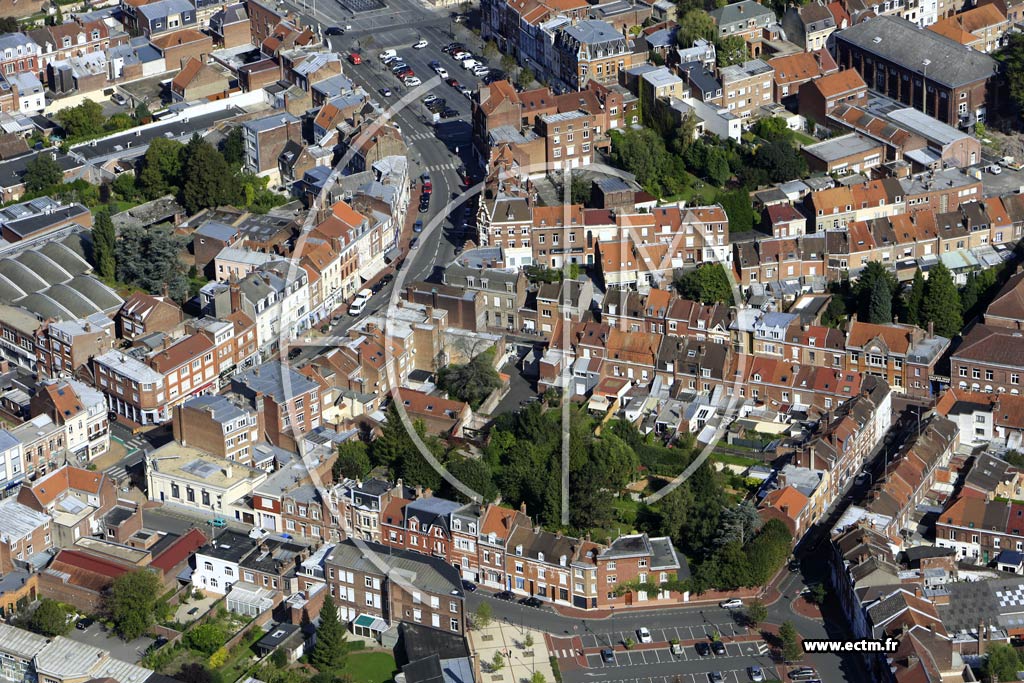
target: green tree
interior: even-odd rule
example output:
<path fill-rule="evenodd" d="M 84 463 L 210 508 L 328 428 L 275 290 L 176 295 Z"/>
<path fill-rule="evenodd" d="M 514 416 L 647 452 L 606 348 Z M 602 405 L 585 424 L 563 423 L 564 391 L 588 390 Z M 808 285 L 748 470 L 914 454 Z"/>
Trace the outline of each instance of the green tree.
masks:
<path fill-rule="evenodd" d="M 781 117 L 772 116 L 758 119 L 752 127 L 753 133 L 767 141 L 783 140 L 789 142 L 793 140 L 793 135 L 787 124 L 786 120 Z"/>
<path fill-rule="evenodd" d="M 170 193 L 174 193 L 180 185 L 182 173 L 182 167 L 183 145 L 176 141 L 158 137 L 152 141 L 143 158 L 136 185 L 146 198 L 152 200 Z"/>
<path fill-rule="evenodd" d="M 504 657 L 500 651 L 495 651 L 494 655 L 491 661 L 491 671 L 499 671 L 503 668 L 505 664 Z"/>
<path fill-rule="evenodd" d="M 890 294 L 898 290 L 898 284 L 894 272 L 890 271 L 882 262 L 870 261 L 859 275 L 853 290 L 855 298 L 858 304 L 858 318 L 864 321 L 880 324 L 892 323 L 891 309 L 890 303 L 890 314 L 884 319 L 873 319 L 871 307 L 874 293 L 884 286 Z M 882 281 L 884 285 L 877 284 Z"/>
<path fill-rule="evenodd" d="M 920 326 L 922 322 L 921 319 L 921 309 L 924 298 L 926 282 L 920 268 L 917 268 L 915 272 L 911 287 L 907 293 L 904 304 L 904 308 L 908 323 Z"/>
<path fill-rule="evenodd" d="M 486 60 L 490 61 L 498 57 L 500 52 L 496 43 L 494 40 L 488 40 L 485 44 L 482 50 L 482 54 Z"/>
<path fill-rule="evenodd" d="M 138 125 L 143 125 L 152 122 L 152 113 L 148 107 L 147 103 L 141 100 L 136 106 L 133 113 L 135 119 Z"/>
<path fill-rule="evenodd" d="M 195 133 L 183 152 L 182 170 L 184 179 L 181 188 L 181 203 L 190 214 L 205 208 L 215 207 L 228 202 L 232 193 L 232 174 L 224 157 Z"/>
<path fill-rule="evenodd" d="M 493 612 L 489 603 L 485 601 L 480 604 L 475 611 L 472 620 L 474 627 L 478 630 L 484 630 L 489 626 L 493 618 Z"/>
<path fill-rule="evenodd" d="M 475 356 L 467 364 L 453 364 L 442 367 L 438 372 L 438 386 L 453 398 L 467 403 L 475 410 L 490 393 L 501 386 L 501 379 L 494 366 L 495 352 L 492 348 Z"/>
<path fill-rule="evenodd" d="M 500 61 L 501 69 L 506 72 L 506 76 L 510 75 L 518 66 L 515 57 L 509 54 L 503 54 Z"/>
<path fill-rule="evenodd" d="M 371 462 L 374 466 L 381 465 L 390 468 L 394 468 L 400 456 L 408 450 L 416 448 L 403 424 L 402 417 L 397 408 L 396 401 L 391 401 L 385 410 L 386 420 L 381 430 L 381 434 L 371 442 L 370 447 Z"/>
<path fill-rule="evenodd" d="M 116 276 L 116 233 L 109 208 L 105 206 L 96 216 L 92 231 L 95 264 L 97 272 L 102 279 L 110 280 Z"/>
<path fill-rule="evenodd" d="M 339 669 L 344 663 L 346 652 L 345 631 L 338 619 L 337 611 L 333 598 L 326 596 L 320 612 L 319 623 L 317 628 L 315 643 L 310 653 L 309 658 L 310 663 L 320 671 L 333 671 Z"/>
<path fill-rule="evenodd" d="M 889 288 L 889 284 L 886 278 L 875 279 L 868 300 L 867 322 L 874 324 L 887 324 L 892 321 L 892 294 Z"/>
<path fill-rule="evenodd" d="M 60 166 L 51 153 L 44 151 L 35 155 L 33 159 L 26 164 L 23 180 L 26 192 L 34 194 L 43 192 L 63 181 L 63 172 Z"/>
<path fill-rule="evenodd" d="M 111 115 L 103 124 L 103 133 L 114 133 L 129 129 L 138 124 L 133 116 L 127 113 L 122 112 Z"/>
<path fill-rule="evenodd" d="M 592 181 L 585 176 L 574 172 L 571 176 L 570 193 L 570 202 L 575 205 L 585 205 L 590 204 Z"/>
<path fill-rule="evenodd" d="M 825 326 L 839 329 L 845 321 L 848 315 L 846 304 L 843 298 L 837 295 L 833 295 L 823 316 L 822 321 Z"/>
<path fill-rule="evenodd" d="M 709 181 L 718 186 L 723 186 L 728 181 L 732 174 L 729 166 L 728 159 L 724 151 L 717 147 L 711 147 L 708 151 L 706 159 L 706 176 Z M 753 213 L 750 204 L 749 198 L 745 197 L 745 203 L 752 217 Z M 730 216 L 730 231 L 734 232 L 732 219 Z"/>
<path fill-rule="evenodd" d="M 1024 107 L 1024 34 L 1012 33 L 1007 35 L 1006 45 L 995 54 L 996 59 L 1003 63 L 1005 76 L 1009 91 L 1010 98 L 1019 107 Z"/>
<path fill-rule="evenodd" d="M 808 173 L 806 159 L 789 142 L 782 140 L 776 140 L 763 144 L 758 147 L 753 159 L 754 165 L 758 168 L 766 171 L 769 179 L 773 182 L 783 182 L 797 178 L 805 177 Z"/>
<path fill-rule="evenodd" d="M 460 454 L 453 454 L 445 464 L 446 469 L 455 479 L 479 494 L 487 501 L 492 501 L 496 499 L 498 492 L 493 480 L 491 472 L 487 464 L 478 458 L 466 457 Z M 442 485 L 442 494 L 447 498 L 465 500 L 465 495 L 445 480 Z"/>
<path fill-rule="evenodd" d="M 534 671 L 530 678 L 530 683 L 546 683 L 546 680 L 543 674 L 539 671 Z"/>
<path fill-rule="evenodd" d="M 0 17 L 0 33 L 16 33 L 20 31 L 18 20 L 14 17 L 10 16 Z"/>
<path fill-rule="evenodd" d="M 741 36 L 727 36 L 716 41 L 716 55 L 719 68 L 737 64 L 741 64 L 749 59 L 749 54 L 746 42 Z"/>
<path fill-rule="evenodd" d="M 170 296 L 178 302 L 183 302 L 189 295 L 188 279 L 184 265 L 180 258 L 180 253 L 184 247 L 182 239 L 166 229 L 129 226 L 120 233 L 116 243 L 115 256 L 117 281 L 141 287 L 152 294 L 160 294 L 166 285 Z"/>
<path fill-rule="evenodd" d="M 923 324 L 933 323 L 935 333 L 942 336 L 952 338 L 960 332 L 962 327 L 962 313 L 959 293 L 954 283 L 952 274 L 943 263 L 939 262 L 931 268 L 926 282 L 920 317 Z"/>
<path fill-rule="evenodd" d="M 691 9 L 685 13 L 679 21 L 679 25 L 676 36 L 678 44 L 684 48 L 692 47 L 696 41 L 700 39 L 712 41 L 717 34 L 717 28 L 712 17 L 702 9 Z"/>
<path fill-rule="evenodd" d="M 160 581 L 154 573 L 145 569 L 124 573 L 114 580 L 105 600 L 106 610 L 114 624 L 115 632 L 126 641 L 134 640 L 144 634 L 154 622 L 157 612 L 157 602 L 160 589 Z"/>
<path fill-rule="evenodd" d="M 535 79 L 535 75 L 533 71 L 529 66 L 525 66 L 519 73 L 516 78 L 516 84 L 521 88 L 525 89 L 530 87 L 533 83 Z"/>
<path fill-rule="evenodd" d="M 221 152 L 226 162 L 232 167 L 237 168 L 243 163 L 245 157 L 243 133 L 241 126 L 234 126 L 229 132 L 225 138 L 222 145 Z"/>
<path fill-rule="evenodd" d="M 670 153 L 666 147 L 664 138 L 648 127 L 639 130 L 630 129 L 613 133 L 611 156 L 612 164 L 635 175 L 638 182 L 650 193 L 659 196 L 675 194 L 685 187 L 683 180 L 684 174 L 682 159 Z"/>
<path fill-rule="evenodd" d="M 528 649 L 534 647 L 534 640 L 532 634 L 528 632 L 525 635 L 522 642 L 523 646 Z"/>
<path fill-rule="evenodd" d="M 213 654 L 218 648 L 222 646 L 227 639 L 227 635 L 223 627 L 216 623 L 212 622 L 207 622 L 194 627 L 187 632 L 185 636 L 185 641 L 188 647 L 209 656 Z"/>
<path fill-rule="evenodd" d="M 346 478 L 359 480 L 366 477 L 371 469 L 371 464 L 366 443 L 356 438 L 352 438 L 340 444 L 338 448 L 338 456 L 332 468 L 333 477 L 336 482 Z"/>
<path fill-rule="evenodd" d="M 799 661 L 802 657 L 803 653 L 799 643 L 799 637 L 793 624 L 789 621 L 785 621 L 779 628 L 779 636 L 781 643 L 782 654 L 784 661 L 789 662 Z"/>
<path fill-rule="evenodd" d="M 680 294 L 689 299 L 703 302 L 707 304 L 716 303 L 730 303 L 733 299 L 732 285 L 723 265 L 718 263 L 705 263 L 676 280 L 675 285 Z"/>
<path fill-rule="evenodd" d="M 734 234 L 749 232 L 755 228 L 755 214 L 752 207 L 750 196 L 744 188 L 738 188 L 719 195 L 719 202 L 725 211 L 729 220 L 729 233 Z"/>
<path fill-rule="evenodd" d="M 746 620 L 751 628 L 755 628 L 767 618 L 768 612 L 767 608 L 761 599 L 753 599 L 746 605 L 745 612 Z"/>
<path fill-rule="evenodd" d="M 68 612 L 65 607 L 56 601 L 45 597 L 32 614 L 28 622 L 29 628 L 39 634 L 50 637 L 66 634 L 72 625 L 68 618 Z"/>
<path fill-rule="evenodd" d="M 827 597 L 827 590 L 823 584 L 819 583 L 811 587 L 810 591 L 807 595 L 807 600 L 812 603 L 819 606 L 823 605 Z"/>
<path fill-rule="evenodd" d="M 132 200 L 138 196 L 138 189 L 136 186 L 136 178 L 134 174 L 129 172 L 123 172 L 116 177 L 112 184 L 112 188 L 117 195 L 126 200 Z"/>
<path fill-rule="evenodd" d="M 58 120 L 65 130 L 68 140 L 84 139 L 97 136 L 103 133 L 105 119 L 101 105 L 87 98 L 79 105 L 61 110 L 57 115 Z"/>
<path fill-rule="evenodd" d="M 981 669 L 985 680 L 992 681 L 997 679 L 1001 682 L 1017 680 L 1017 672 L 1022 668 L 1022 661 L 1017 651 L 1011 646 L 1005 643 L 996 642 L 989 645 L 986 649 L 987 653 Z"/>

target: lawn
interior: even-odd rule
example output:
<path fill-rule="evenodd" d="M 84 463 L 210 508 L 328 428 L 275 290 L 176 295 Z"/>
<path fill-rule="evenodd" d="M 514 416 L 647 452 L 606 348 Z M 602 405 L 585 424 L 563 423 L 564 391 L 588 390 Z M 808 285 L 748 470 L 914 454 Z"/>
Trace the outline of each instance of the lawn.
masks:
<path fill-rule="evenodd" d="M 763 463 L 756 459 L 738 455 L 714 452 L 711 456 L 712 459 L 716 461 L 731 465 L 744 466 L 748 467 L 761 464 Z"/>
<path fill-rule="evenodd" d="M 794 138 L 798 141 L 804 145 L 811 145 L 816 144 L 818 140 L 800 131 L 792 131 Z"/>
<path fill-rule="evenodd" d="M 384 652 L 362 652 L 350 654 L 346 659 L 343 673 L 351 677 L 353 683 L 387 683 L 393 680 L 393 675 L 397 668 L 395 660 L 391 654 Z"/>
<path fill-rule="evenodd" d="M 687 172 L 685 177 L 687 178 L 687 186 L 685 190 L 672 196 L 663 198 L 662 202 L 666 204 L 684 200 L 688 205 L 704 205 L 711 204 L 715 202 L 721 190 L 717 187 L 706 182 Z"/>

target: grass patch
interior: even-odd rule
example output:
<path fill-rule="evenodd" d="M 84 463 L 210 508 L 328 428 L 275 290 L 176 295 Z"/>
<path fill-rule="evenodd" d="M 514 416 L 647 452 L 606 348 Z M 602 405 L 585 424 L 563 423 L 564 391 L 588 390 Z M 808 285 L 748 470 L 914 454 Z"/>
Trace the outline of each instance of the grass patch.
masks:
<path fill-rule="evenodd" d="M 759 460 L 749 457 L 723 453 L 718 453 L 716 452 L 711 454 L 711 459 L 725 464 L 749 467 L 754 465 L 763 464 Z"/>
<path fill-rule="evenodd" d="M 384 652 L 362 652 L 351 654 L 347 657 L 343 669 L 343 673 L 350 677 L 353 683 L 387 683 L 393 680 L 393 675 L 397 668 L 395 660 L 391 654 Z"/>
<path fill-rule="evenodd" d="M 681 192 L 663 199 L 663 203 L 671 203 L 679 201 L 684 201 L 688 204 L 699 205 L 708 204 L 712 204 L 716 202 L 721 189 L 704 181 L 689 173 L 686 173 L 687 185 L 686 189 Z"/>
<path fill-rule="evenodd" d="M 805 145 L 810 145 L 815 144 L 819 141 L 804 132 L 798 131 L 791 131 L 793 135 L 794 139 L 800 142 Z"/>

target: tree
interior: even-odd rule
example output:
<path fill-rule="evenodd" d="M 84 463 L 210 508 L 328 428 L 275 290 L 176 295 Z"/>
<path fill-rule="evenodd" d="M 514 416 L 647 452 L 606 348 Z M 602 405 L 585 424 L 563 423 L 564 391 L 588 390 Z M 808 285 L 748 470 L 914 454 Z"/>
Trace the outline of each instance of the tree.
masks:
<path fill-rule="evenodd" d="M 336 482 L 346 478 L 351 479 L 362 479 L 371 471 L 371 466 L 366 443 L 358 439 L 352 438 L 340 444 L 338 448 L 338 456 L 332 468 L 333 477 Z"/>
<path fill-rule="evenodd" d="M 494 40 L 488 40 L 485 44 L 482 50 L 482 54 L 486 60 L 494 60 L 500 53 L 497 45 Z"/>
<path fill-rule="evenodd" d="M 692 300 L 700 301 L 707 304 L 716 303 L 730 303 L 733 299 L 732 286 L 724 267 L 718 263 L 706 263 L 690 271 L 677 280 L 675 284 L 681 295 Z"/>
<path fill-rule="evenodd" d="M 1017 673 L 1021 668 L 1022 664 L 1021 659 L 1016 650 L 1011 646 L 1005 643 L 996 642 L 991 644 L 986 648 L 987 654 L 982 667 L 983 676 L 987 680 L 1012 681 L 1017 680 Z"/>
<path fill-rule="evenodd" d="M 748 232 L 754 229 L 755 217 L 749 194 L 742 187 L 720 195 L 719 201 L 726 213 L 729 220 L 729 233 L 734 234 Z"/>
<path fill-rule="evenodd" d="M 494 655 L 491 661 L 491 671 L 499 671 L 503 668 L 505 663 L 503 654 L 499 651 L 495 651 Z"/>
<path fill-rule="evenodd" d="M 749 57 L 749 51 L 745 40 L 739 36 L 727 36 L 716 41 L 716 55 L 719 68 L 742 63 L 746 61 Z"/>
<path fill-rule="evenodd" d="M 652 129 L 646 127 L 640 130 L 632 129 L 613 133 L 611 156 L 612 164 L 635 175 L 637 180 L 649 193 L 659 196 L 675 194 L 683 188 L 684 167 L 680 158 L 670 153 L 666 147 L 664 138 Z"/>
<path fill-rule="evenodd" d="M 182 157 L 184 148 L 182 144 L 176 141 L 158 137 L 151 141 L 149 148 L 143 158 L 136 185 L 146 198 L 152 200 L 170 193 L 176 192 L 179 185 L 182 171 Z"/>
<path fill-rule="evenodd" d="M 676 36 L 678 44 L 684 48 L 692 47 L 697 40 L 713 41 L 717 33 L 717 28 L 713 19 L 704 9 L 691 9 L 684 14 L 680 20 Z"/>
<path fill-rule="evenodd" d="M 462 456 L 461 454 L 454 454 L 444 466 L 452 477 L 474 491 L 478 493 L 487 501 L 496 500 L 498 492 L 487 464 L 480 459 Z M 442 485 L 442 493 L 447 498 L 465 499 L 465 495 L 445 480 Z"/>
<path fill-rule="evenodd" d="M 574 172 L 571 176 L 570 195 L 570 202 L 575 205 L 585 205 L 590 202 L 591 194 L 592 181 L 585 176 Z"/>
<path fill-rule="evenodd" d="M 86 99 L 79 105 L 61 110 L 57 115 L 58 120 L 64 128 L 69 140 L 83 139 L 97 136 L 103 133 L 105 119 L 102 106 L 90 99 Z"/>
<path fill-rule="evenodd" d="M 761 145 L 756 151 L 753 161 L 757 167 L 767 172 L 769 179 L 773 182 L 783 182 L 806 176 L 808 172 L 806 160 L 789 142 L 782 140 L 776 140 Z"/>
<path fill-rule="evenodd" d="M 160 588 L 160 582 L 156 575 L 150 571 L 143 569 L 123 574 L 115 579 L 106 598 L 106 610 L 114 624 L 116 633 L 124 640 L 129 641 L 139 637 L 145 633 L 154 622 L 157 609 L 157 600 Z"/>
<path fill-rule="evenodd" d="M 493 616 L 492 608 L 488 602 L 482 602 L 477 608 L 473 615 L 472 622 L 474 626 L 477 630 L 484 630 L 489 626 L 492 620 Z"/>
<path fill-rule="evenodd" d="M 0 17 L 0 33 L 16 33 L 20 31 L 18 20 L 14 17 L 10 16 Z"/>
<path fill-rule="evenodd" d="M 861 272 L 853 289 L 858 306 L 858 319 L 876 324 L 887 324 L 892 322 L 892 308 L 891 299 L 892 293 L 898 290 L 898 283 L 894 273 L 880 262 L 870 261 Z M 873 318 L 872 301 L 877 296 L 875 292 L 884 287 L 890 296 L 890 307 L 886 317 L 881 319 Z M 885 310 L 876 310 L 878 314 L 885 313 Z"/>
<path fill-rule="evenodd" d="M 501 58 L 500 63 L 502 69 L 508 76 L 518 66 L 515 57 L 509 54 L 504 54 Z"/>
<path fill-rule="evenodd" d="M 1012 33 L 1007 36 L 1006 45 L 995 54 L 996 59 L 1004 64 L 1005 77 L 1009 88 L 1010 97 L 1018 107 L 1024 107 L 1024 34 Z"/>
<path fill-rule="evenodd" d="M 766 605 L 759 599 L 754 599 L 748 603 L 745 610 L 747 622 L 751 628 L 755 628 L 767 618 L 768 612 Z"/>
<path fill-rule="evenodd" d="M 866 321 L 873 324 L 888 324 L 892 319 L 892 296 L 887 279 L 883 278 L 879 278 L 874 281 L 869 298 L 867 316 Z"/>
<path fill-rule="evenodd" d="M 63 171 L 51 153 L 44 151 L 39 153 L 26 165 L 23 180 L 27 193 L 40 193 L 63 182 Z"/>
<path fill-rule="evenodd" d="M 343 665 L 346 652 L 345 635 L 344 628 L 339 621 L 336 606 L 331 596 L 326 596 L 320 612 L 319 625 L 316 632 L 316 640 L 308 658 L 312 665 L 322 672 L 337 670 Z"/>
<path fill-rule="evenodd" d="M 226 162 L 232 167 L 239 167 L 243 162 L 245 157 L 244 148 L 244 140 L 241 126 L 234 126 L 225 138 L 222 145 L 221 152 Z"/>
<path fill-rule="evenodd" d="M 182 171 L 184 180 L 181 189 L 181 202 L 190 214 L 205 208 L 215 207 L 228 202 L 231 195 L 232 174 L 224 157 L 208 143 L 203 140 L 195 133 L 183 152 Z"/>
<path fill-rule="evenodd" d="M 923 303 L 926 283 L 921 269 L 917 268 L 910 288 L 905 299 L 904 306 L 908 324 L 921 326 L 921 308 Z"/>
<path fill-rule="evenodd" d="M 960 332 L 962 327 L 962 318 L 961 305 L 959 293 L 954 283 L 952 274 L 943 263 L 939 262 L 931 268 L 925 287 L 920 316 L 922 324 L 933 323 L 935 334 L 952 338 Z"/>
<path fill-rule="evenodd" d="M 827 591 L 824 584 L 818 583 L 811 587 L 810 591 L 806 596 L 808 601 L 819 606 L 823 605 L 827 596 Z"/>
<path fill-rule="evenodd" d="M 147 103 L 141 100 L 136 106 L 133 114 L 138 125 L 143 125 L 152 122 L 152 113 L 148 107 Z"/>
<path fill-rule="evenodd" d="M 117 175 L 111 186 L 114 192 L 122 198 L 126 200 L 131 200 L 137 197 L 138 191 L 136 184 L 136 179 L 134 174 L 129 172 L 124 172 Z"/>
<path fill-rule="evenodd" d="M 128 226 L 121 233 L 116 243 L 115 256 L 117 281 L 141 287 L 152 294 L 160 294 L 166 285 L 170 297 L 182 303 L 189 294 L 187 273 L 179 255 L 183 247 L 182 239 L 166 229 Z"/>
<path fill-rule="evenodd" d="M 530 683 L 546 683 L 546 680 L 543 674 L 539 671 L 535 671 L 530 678 Z"/>
<path fill-rule="evenodd" d="M 525 89 L 531 86 L 535 79 L 535 75 L 533 71 L 529 66 L 525 66 L 519 73 L 516 79 L 516 84 L 521 88 Z"/>
<path fill-rule="evenodd" d="M 782 656 L 784 661 L 789 662 L 799 661 L 802 657 L 802 650 L 799 643 L 799 638 L 796 630 L 791 621 L 786 621 L 779 627 L 779 636 L 781 643 Z"/>
<path fill-rule="evenodd" d="M 28 625 L 31 630 L 45 636 L 52 637 L 65 634 L 70 628 L 70 623 L 67 618 L 68 612 L 64 606 L 52 599 L 44 598 L 32 614 L 29 620 Z"/>
<path fill-rule="evenodd" d="M 712 147 L 708 149 L 706 161 L 706 176 L 709 181 L 718 186 L 722 186 L 728 181 L 731 176 L 731 172 L 726 154 L 718 147 Z M 749 198 L 744 198 L 746 206 L 752 217 L 753 213 L 750 204 Z M 730 231 L 734 231 L 733 224 L 733 220 L 730 216 Z"/>
<path fill-rule="evenodd" d="M 185 636 L 185 641 L 189 648 L 200 652 L 208 656 L 212 655 L 227 639 L 227 635 L 223 627 L 213 622 L 207 622 L 194 627 L 187 632 Z"/>
<path fill-rule="evenodd" d="M 93 256 L 96 269 L 100 277 L 107 280 L 113 279 L 116 274 L 116 234 L 109 208 L 105 207 L 96 214 L 96 218 L 92 230 L 94 251 Z"/>
<path fill-rule="evenodd" d="M 792 132 L 789 128 L 786 120 L 781 117 L 772 116 L 758 119 L 752 127 L 753 133 L 767 141 L 784 140 L 788 142 L 793 138 Z"/>
<path fill-rule="evenodd" d="M 532 634 L 528 632 L 525 635 L 522 643 L 524 648 L 530 648 L 534 646 L 534 640 Z"/>
<path fill-rule="evenodd" d="M 453 364 L 441 368 L 438 373 L 438 386 L 456 400 L 466 402 L 475 410 L 490 393 L 501 386 L 501 379 L 494 366 L 495 352 L 492 348 L 472 358 L 467 364 Z"/>

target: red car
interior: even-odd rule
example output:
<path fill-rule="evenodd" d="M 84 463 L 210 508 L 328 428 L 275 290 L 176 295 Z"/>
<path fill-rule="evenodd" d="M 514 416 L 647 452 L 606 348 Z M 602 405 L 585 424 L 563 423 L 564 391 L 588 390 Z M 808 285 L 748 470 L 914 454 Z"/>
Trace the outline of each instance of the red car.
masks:
<path fill-rule="evenodd" d="M 403 79 L 415 76 L 415 72 L 410 68 L 401 71 L 396 74 L 399 79 Z"/>
<path fill-rule="evenodd" d="M 422 194 L 430 194 L 432 191 L 432 183 L 429 174 L 425 173 L 421 177 L 422 183 Z"/>
<path fill-rule="evenodd" d="M 456 79 L 452 78 L 446 81 L 449 86 L 456 89 L 460 88 L 461 85 Z"/>

